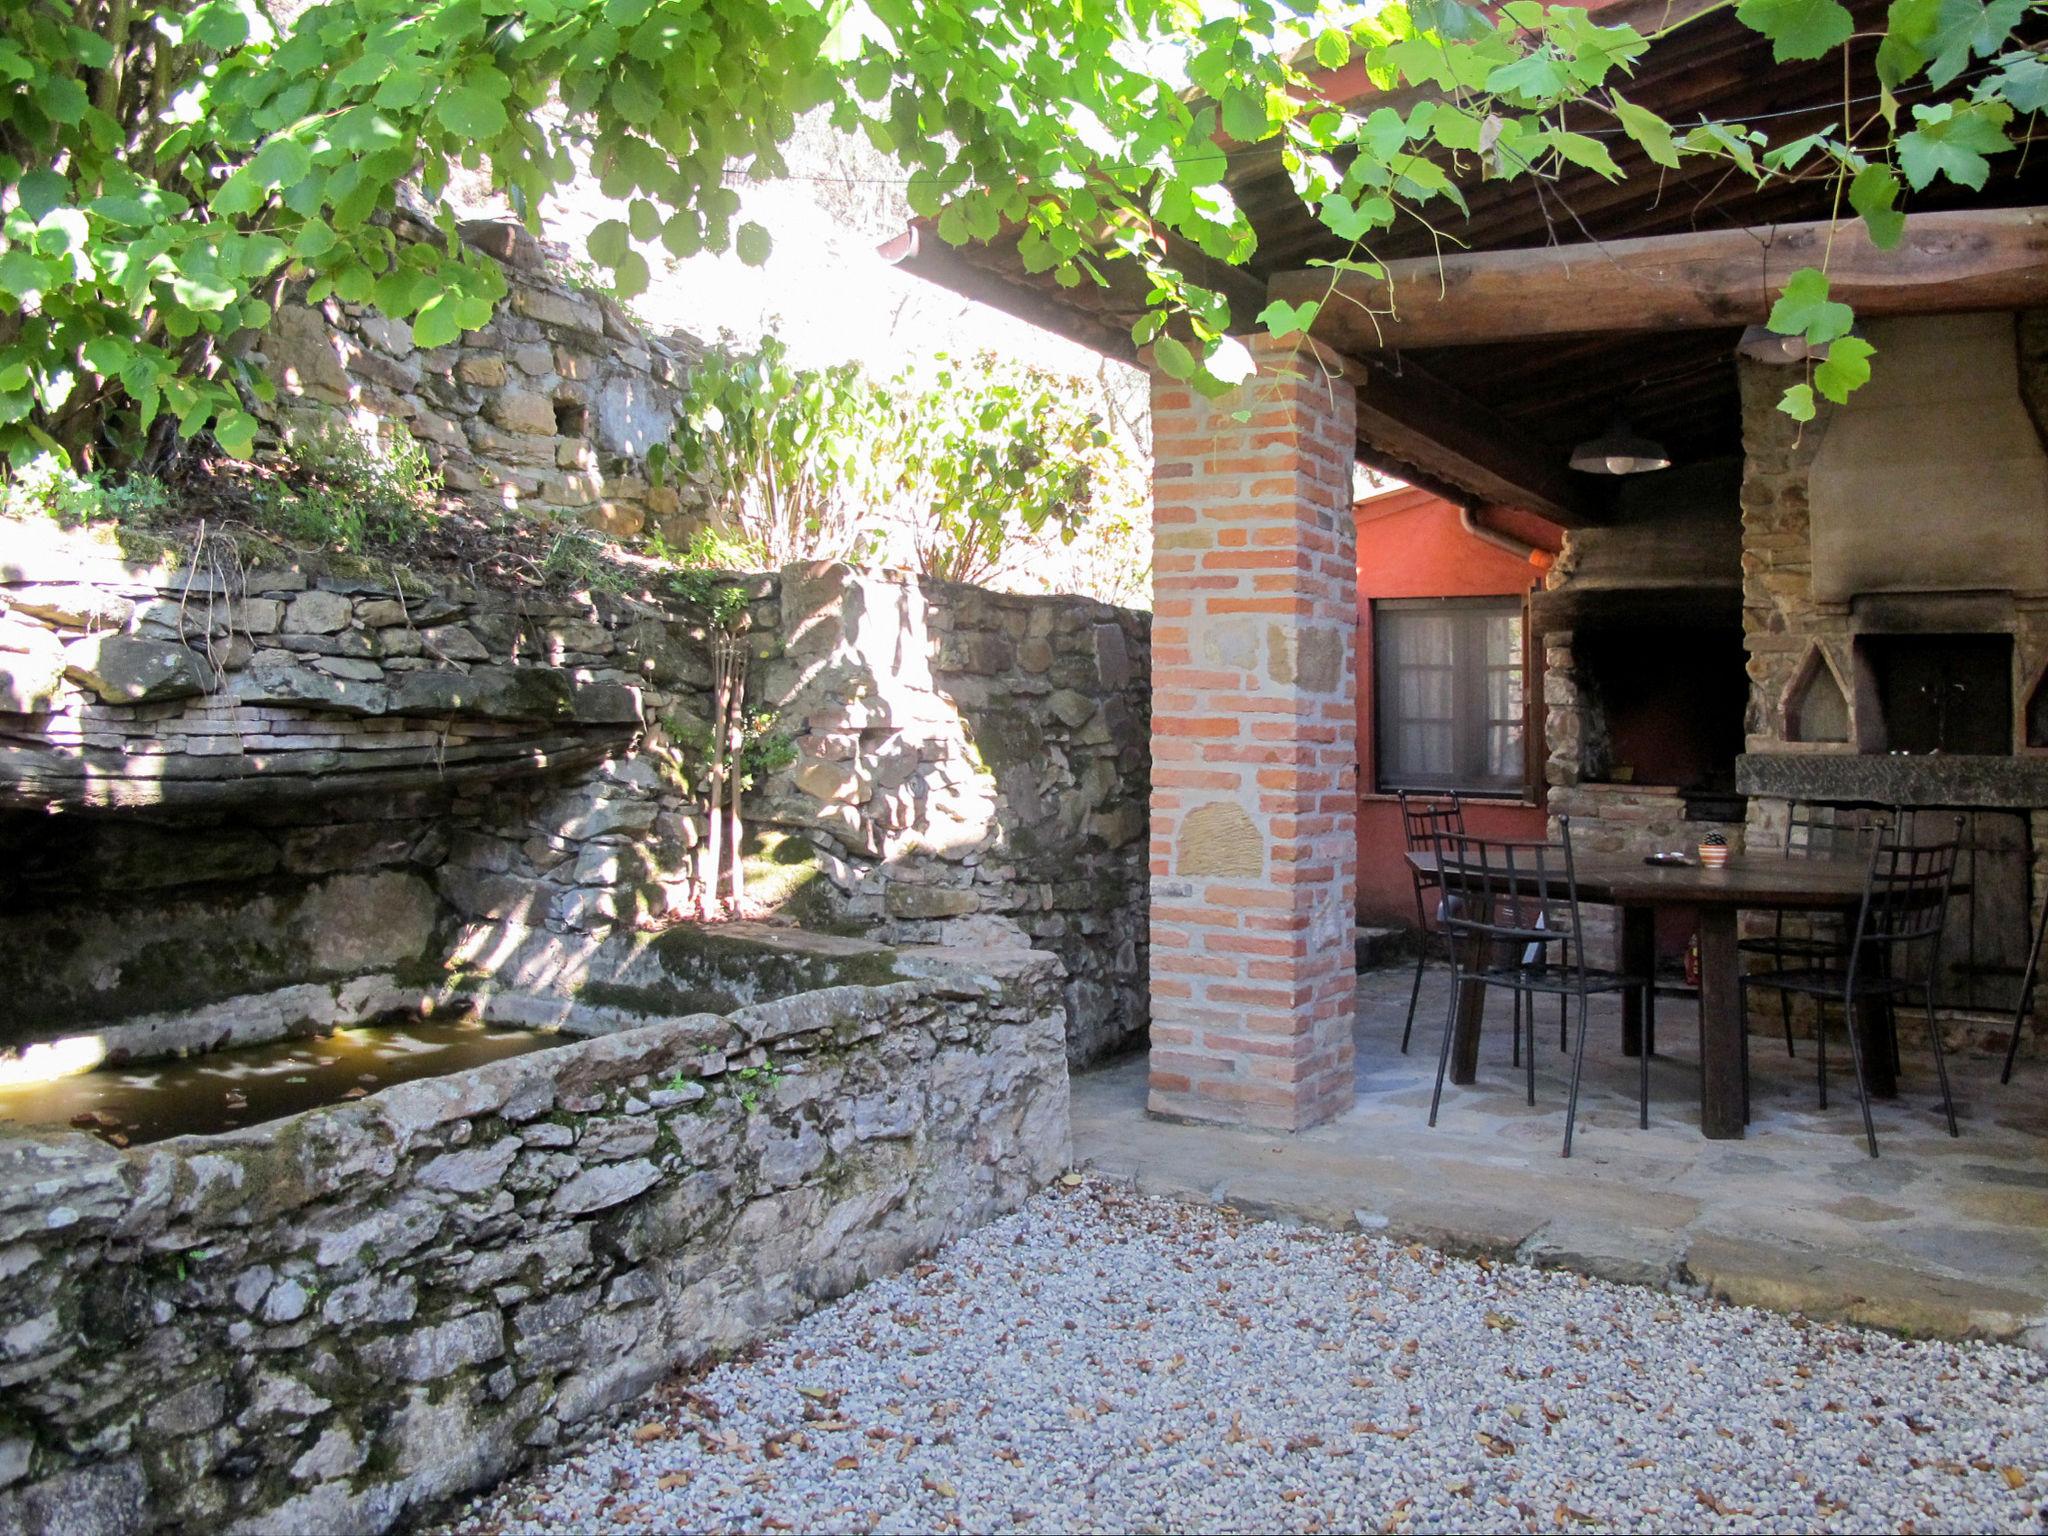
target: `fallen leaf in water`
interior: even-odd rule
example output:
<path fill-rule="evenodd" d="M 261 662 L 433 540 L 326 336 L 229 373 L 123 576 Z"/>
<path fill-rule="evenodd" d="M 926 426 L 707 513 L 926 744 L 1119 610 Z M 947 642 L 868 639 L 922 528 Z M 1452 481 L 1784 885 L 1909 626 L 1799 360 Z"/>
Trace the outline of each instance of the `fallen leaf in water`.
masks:
<path fill-rule="evenodd" d="M 834 1463 L 834 1469 L 844 1471 L 858 1469 L 861 1465 L 859 1457 L 851 1454 L 840 1456 Z"/>
<path fill-rule="evenodd" d="M 938 1495 L 943 1498 L 956 1498 L 956 1490 L 952 1484 L 943 1480 L 936 1480 L 927 1476 L 921 1478 L 921 1483 L 924 1490 Z"/>
<path fill-rule="evenodd" d="M 70 1121 L 71 1126 L 83 1129 L 91 1128 L 110 1129 L 121 1124 L 117 1117 L 104 1110 L 95 1109 L 82 1112 L 72 1117 Z"/>
<path fill-rule="evenodd" d="M 1083 1176 L 1077 1173 L 1068 1173 L 1062 1177 L 1061 1183 L 1064 1187 L 1071 1188 L 1080 1186 L 1084 1181 Z"/>
<path fill-rule="evenodd" d="M 2025 1486 L 2028 1481 L 2028 1475 L 2019 1467 L 2007 1465 L 2000 1468 L 2002 1474 L 2009 1487 L 2015 1491 Z"/>
<path fill-rule="evenodd" d="M 632 1439 L 637 1443 L 646 1443 L 654 1440 L 668 1437 L 670 1433 L 669 1426 L 659 1421 L 650 1421 L 636 1428 L 632 1433 Z"/>
<path fill-rule="evenodd" d="M 344 1100 L 360 1099 L 368 1096 L 369 1090 L 361 1086 L 355 1086 L 345 1091 L 341 1096 Z"/>
<path fill-rule="evenodd" d="M 1476 1439 L 1490 1456 L 1505 1457 L 1513 1455 L 1516 1450 L 1515 1444 L 1511 1441 L 1484 1431 L 1476 1433 Z"/>
<path fill-rule="evenodd" d="M 685 1487 L 692 1481 L 692 1474 L 678 1471 L 663 1475 L 657 1482 L 656 1487 L 662 1491 L 671 1491 Z"/>

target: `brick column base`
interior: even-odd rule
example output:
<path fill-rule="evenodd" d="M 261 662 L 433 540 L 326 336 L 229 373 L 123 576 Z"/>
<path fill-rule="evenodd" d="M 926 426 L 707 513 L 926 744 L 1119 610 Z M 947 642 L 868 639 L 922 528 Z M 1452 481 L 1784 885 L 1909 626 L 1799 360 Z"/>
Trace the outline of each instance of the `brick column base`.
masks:
<path fill-rule="evenodd" d="M 1355 449 L 1353 388 L 1342 378 L 1325 378 L 1313 357 L 1270 342 L 1254 345 L 1260 376 L 1218 403 L 1157 377 L 1152 391 L 1155 507 L 1151 844 L 1151 1041 L 1149 1107 L 1156 1114 L 1293 1131 L 1347 1109 L 1354 1096 L 1356 818 L 1355 632 L 1357 621 L 1351 487 Z"/>

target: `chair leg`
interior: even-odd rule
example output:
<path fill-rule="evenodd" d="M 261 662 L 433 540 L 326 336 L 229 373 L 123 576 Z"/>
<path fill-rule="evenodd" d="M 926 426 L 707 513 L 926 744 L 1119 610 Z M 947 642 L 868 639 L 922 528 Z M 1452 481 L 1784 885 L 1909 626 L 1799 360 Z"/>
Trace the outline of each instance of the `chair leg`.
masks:
<path fill-rule="evenodd" d="M 1528 1006 L 1529 1038 L 1525 1062 L 1526 1084 L 1526 1103 L 1533 1108 L 1536 1102 L 1535 1080 L 1536 1052 L 1535 1042 L 1536 1038 L 1535 997 L 1531 993 Z"/>
<path fill-rule="evenodd" d="M 1788 1058 L 1797 1059 L 1794 1044 L 1791 996 L 1790 992 L 1782 989 L 1779 991 L 1783 1032 Z"/>
<path fill-rule="evenodd" d="M 1845 997 L 1845 1031 L 1848 1037 L 1852 1062 L 1870 1155 L 1875 1159 L 1878 1152 L 1862 1056 L 1861 1032 L 1855 1018 L 1853 1001 Z"/>
<path fill-rule="evenodd" d="M 1824 1002 L 1815 998 L 1816 1033 L 1816 1051 L 1819 1095 L 1818 1100 L 1819 1109 L 1825 1110 L 1828 1106 L 1827 1097 L 1827 1064 L 1826 1060 L 1828 1021 L 1827 1010 Z"/>
<path fill-rule="evenodd" d="M 1559 1048 L 1561 1052 L 1568 1050 L 1567 1019 L 1567 1012 L 1568 1002 L 1566 993 L 1559 992 Z"/>
<path fill-rule="evenodd" d="M 1562 1155 L 1568 1159 L 1571 1152 L 1587 1032 L 1587 1001 L 1583 991 L 1579 996 L 1578 1040 L 1574 1055 L 1567 1107 L 1567 1118 Z"/>
<path fill-rule="evenodd" d="M 1639 1059 L 1639 1128 L 1647 1130 L 1649 1125 L 1648 1107 L 1649 1101 L 1649 1069 L 1652 1053 L 1652 1031 L 1654 1018 L 1654 987 L 1647 983 L 1643 987 L 1645 1028 Z"/>
<path fill-rule="evenodd" d="M 1401 1053 L 1405 1055 L 1409 1052 L 1410 1040 L 1428 956 L 1428 935 L 1424 932 L 1419 942 L 1410 1000 L 1400 1046 Z"/>
<path fill-rule="evenodd" d="M 1512 991 L 1512 1064 L 1519 1068 L 1522 1063 L 1522 1033 L 1523 995 L 1519 988 Z M 1531 1052 L 1533 1056 L 1533 999 L 1531 999 L 1532 1048 Z"/>
<path fill-rule="evenodd" d="M 1459 973 L 1454 949 L 1452 953 L 1452 983 L 1430 1111 L 1427 1124 L 1433 1128 L 1437 1122 L 1438 1112 L 1464 983 Z"/>
<path fill-rule="evenodd" d="M 1949 1133 L 1952 1138 L 1959 1138 L 1959 1130 L 1952 1100 L 1949 1078 L 1945 1063 L 1945 1054 L 1940 1029 L 1936 1018 L 1932 984 L 1929 985 L 1926 1009 L 1926 1019 L 1935 1059 Z"/>
<path fill-rule="evenodd" d="M 2014 1013 L 2013 1024 L 2000 1078 L 2001 1084 L 2009 1084 L 2023 1032 L 2035 991 L 2044 939 L 2048 934 L 2048 908 L 2044 908 L 2041 919 L 2037 922 Z"/>

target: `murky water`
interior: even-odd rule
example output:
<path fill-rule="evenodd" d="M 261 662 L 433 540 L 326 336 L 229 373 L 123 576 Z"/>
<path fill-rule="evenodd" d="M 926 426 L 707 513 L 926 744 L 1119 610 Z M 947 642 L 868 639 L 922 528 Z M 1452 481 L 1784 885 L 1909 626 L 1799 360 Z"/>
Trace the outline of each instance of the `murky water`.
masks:
<path fill-rule="evenodd" d="M 412 1020 L 337 1031 L 330 1035 L 228 1049 L 198 1057 L 100 1069 L 43 1083 L 0 1087 L 0 1125 L 75 1128 L 119 1145 L 137 1145 L 185 1134 L 210 1134 L 281 1118 L 313 1107 L 358 1098 L 392 1084 L 443 1074 L 569 1042 L 568 1037 L 531 1030 L 490 1026 L 473 1017 Z"/>

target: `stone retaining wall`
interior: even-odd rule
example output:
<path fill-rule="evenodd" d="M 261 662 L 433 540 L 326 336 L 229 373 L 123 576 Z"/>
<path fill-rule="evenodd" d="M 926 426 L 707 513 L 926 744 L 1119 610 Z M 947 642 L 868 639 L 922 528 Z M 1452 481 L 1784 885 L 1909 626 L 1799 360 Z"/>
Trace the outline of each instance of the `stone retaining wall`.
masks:
<path fill-rule="evenodd" d="M 632 536 L 653 525 L 680 546 L 701 497 L 689 483 L 654 486 L 647 477 L 646 452 L 673 433 L 678 388 L 703 349 L 688 333 L 651 334 L 614 301 L 568 282 L 565 251 L 545 245 L 516 223 L 480 219 L 463 225 L 463 239 L 500 261 L 510 290 L 490 324 L 445 347 L 419 349 L 407 322 L 331 298 L 314 307 L 288 296 L 253 349 L 253 360 L 279 387 L 278 401 L 257 407 L 281 434 L 299 431 L 337 409 L 363 424 L 401 422 L 421 441 L 450 489 L 571 515 L 617 536 Z M 402 214 L 396 229 L 401 239 L 441 238 Z"/>
<path fill-rule="evenodd" d="M 895 941 L 1037 946 L 1058 953 L 1067 967 L 1071 1059 L 1079 1066 L 1135 1042 L 1147 1028 L 1147 799 L 1149 792 L 1150 616 L 1075 597 L 1019 597 L 892 572 L 862 574 L 833 565 L 789 568 L 780 580 L 781 655 L 761 672 L 762 703 L 776 712 L 798 755 L 757 797 L 755 815 L 818 848 L 812 885 L 828 911 Z"/>
<path fill-rule="evenodd" d="M 0 899 L 12 943 L 0 950 L 0 1047 L 144 1005 L 183 1006 L 412 963 L 433 969 L 473 930 L 510 922 L 566 935 L 658 926 L 697 911 L 702 807 L 685 786 L 694 766 L 679 747 L 709 721 L 710 662 L 700 615 L 658 584 L 638 597 L 505 590 L 338 572 L 315 564 L 227 574 L 32 524 L 0 525 L 0 812 L 0 848 L 20 877 Z M 795 759 L 748 794 L 752 893 L 787 918 L 898 940 L 1044 948 L 1065 962 L 1077 1063 L 1124 1045 L 1144 1031 L 1148 617 L 1078 598 L 1014 596 L 833 565 L 744 577 L 753 654 L 750 700 L 796 748 Z"/>
<path fill-rule="evenodd" d="M 903 980 L 828 989 L 728 1013 L 673 1019 L 376 1094 L 269 1126 L 121 1151 L 80 1135 L 0 1141 L 0 1529 L 85 1536 L 169 1528 L 345 1536 L 387 1528 L 411 1510 L 500 1477 L 526 1454 L 710 1352 L 730 1349 L 1012 1208 L 1067 1164 L 1068 1120 L 1058 968 L 1049 956 L 903 952 L 891 962 Z"/>

